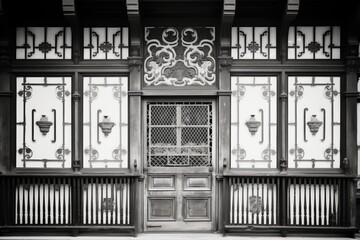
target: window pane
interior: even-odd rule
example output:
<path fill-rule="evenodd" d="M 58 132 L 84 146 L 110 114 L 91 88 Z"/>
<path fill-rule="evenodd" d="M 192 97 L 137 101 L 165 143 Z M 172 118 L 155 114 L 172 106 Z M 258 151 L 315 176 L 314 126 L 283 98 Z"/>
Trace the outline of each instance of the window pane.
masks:
<path fill-rule="evenodd" d="M 232 47 L 231 56 L 235 59 L 276 59 L 276 27 L 232 27 L 232 34 L 231 49 Z"/>
<path fill-rule="evenodd" d="M 128 35 L 128 28 L 104 28 L 84 28 L 84 59 L 87 60 L 115 59 L 128 59 L 128 50 L 129 46 Z"/>
<path fill-rule="evenodd" d="M 231 168 L 277 168 L 276 138 L 277 126 L 277 77 L 231 77 L 231 89 L 232 93 L 231 102 Z"/>
<path fill-rule="evenodd" d="M 288 146 L 289 150 L 288 154 L 289 164 L 289 168 L 339 168 L 340 164 L 340 77 L 292 77 L 288 78 L 289 82 L 288 123 L 289 124 L 288 131 Z"/>
<path fill-rule="evenodd" d="M 23 27 L 21 28 L 17 28 L 16 35 L 16 59 L 71 59 L 71 49 L 72 45 L 71 30 L 69 27 Z"/>
<path fill-rule="evenodd" d="M 340 27 L 336 26 L 314 27 L 310 27 L 297 26 L 289 28 L 288 43 L 288 59 L 340 59 Z"/>
<path fill-rule="evenodd" d="M 18 77 L 17 80 L 17 139 L 17 167 L 38 168 L 71 168 L 71 77 Z"/>
<path fill-rule="evenodd" d="M 83 121 L 84 119 L 83 136 L 84 142 L 83 146 L 84 150 L 83 159 L 84 168 L 128 168 L 128 95 L 127 97 L 128 88 L 127 77 L 85 77 L 83 84 L 84 89 L 83 106 Z"/>

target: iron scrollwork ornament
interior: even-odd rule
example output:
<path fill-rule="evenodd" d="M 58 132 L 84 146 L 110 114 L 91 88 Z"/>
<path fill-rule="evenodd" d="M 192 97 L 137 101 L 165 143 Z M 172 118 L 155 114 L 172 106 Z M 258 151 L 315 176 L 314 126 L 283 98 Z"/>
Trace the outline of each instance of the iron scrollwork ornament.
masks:
<path fill-rule="evenodd" d="M 109 117 L 108 116 L 104 116 L 103 121 L 98 123 L 98 125 L 101 129 L 105 136 L 107 136 L 111 133 L 112 129 L 115 124 L 114 122 L 111 122 Z"/>
<path fill-rule="evenodd" d="M 316 135 L 316 134 L 323 123 L 321 122 L 323 121 L 318 120 L 316 117 L 316 115 L 312 115 L 311 120 L 307 122 L 308 128 L 309 126 L 310 132 L 313 134 L 311 135 Z"/>
<path fill-rule="evenodd" d="M 246 121 L 245 125 L 248 127 L 249 131 L 251 134 L 251 135 L 255 135 L 255 133 L 256 133 L 258 129 L 261 124 L 261 122 L 256 120 L 255 117 L 255 115 L 251 115 L 250 119 L 247 121 Z"/>
<path fill-rule="evenodd" d="M 186 28 L 180 29 L 172 27 L 168 28 L 149 28 L 145 29 L 146 49 L 146 56 L 144 69 L 145 73 L 144 80 L 146 85 L 171 85 L 175 86 L 196 85 L 213 85 L 216 79 L 214 51 L 215 31 L 214 27 L 196 28 Z"/>

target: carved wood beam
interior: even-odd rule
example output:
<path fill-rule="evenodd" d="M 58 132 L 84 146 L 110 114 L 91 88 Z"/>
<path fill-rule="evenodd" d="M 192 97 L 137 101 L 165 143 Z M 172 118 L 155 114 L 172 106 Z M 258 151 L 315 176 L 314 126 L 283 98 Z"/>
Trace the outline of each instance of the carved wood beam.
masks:
<path fill-rule="evenodd" d="M 62 0 L 62 4 L 63 12 L 65 18 L 70 24 L 72 32 L 73 46 L 72 45 L 73 50 L 72 54 L 74 60 L 76 64 L 79 62 L 80 58 L 80 45 L 79 39 L 81 39 L 80 32 L 81 34 L 80 27 L 78 17 L 76 10 L 75 4 L 75 0 Z"/>
<path fill-rule="evenodd" d="M 6 68 L 10 66 L 10 48 L 8 20 L 4 5 L 4 0 L 0 0 L 0 66 L 1 68 L 5 67 Z"/>
<path fill-rule="evenodd" d="M 141 39 L 142 33 L 140 16 L 139 7 L 139 0 L 126 0 L 128 19 L 130 27 L 130 43 L 131 47 L 130 52 L 130 56 L 133 57 L 140 56 L 141 54 Z"/>
<path fill-rule="evenodd" d="M 231 54 L 231 32 L 232 24 L 234 19 L 235 13 L 236 4 L 236 0 L 224 0 L 223 7 L 220 32 L 220 56 L 228 56 L 228 58 Z"/>
<path fill-rule="evenodd" d="M 300 0 L 287 0 L 284 12 L 282 18 L 282 20 L 280 29 L 281 45 L 281 60 L 284 61 L 286 60 L 287 47 L 287 43 L 289 27 L 291 23 L 296 17 L 298 14 L 299 9 L 300 5 Z"/>

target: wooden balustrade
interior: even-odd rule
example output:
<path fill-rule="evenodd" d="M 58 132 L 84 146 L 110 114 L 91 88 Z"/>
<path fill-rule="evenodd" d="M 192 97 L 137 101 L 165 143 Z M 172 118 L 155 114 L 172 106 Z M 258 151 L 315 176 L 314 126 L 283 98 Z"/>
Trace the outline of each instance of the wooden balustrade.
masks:
<path fill-rule="evenodd" d="M 106 226 L 112 226 L 112 229 L 133 232 L 135 233 L 135 205 L 137 182 L 138 177 L 133 175 L 113 176 L 65 175 L 64 176 L 48 175 L 27 175 L 1 175 L 0 180 L 1 203 L 0 210 L 3 215 L 0 230 L 8 229 L 14 227 L 18 228 L 31 226 L 35 229 L 45 226 L 48 227 L 75 229 L 79 230 L 93 226 L 93 229 Z"/>
<path fill-rule="evenodd" d="M 352 233 L 356 229 L 349 224 L 348 201 L 347 194 L 353 183 L 352 177 L 338 175 L 334 176 L 305 176 L 275 175 L 273 176 L 224 176 L 224 192 L 223 197 L 224 207 L 224 230 L 225 232 L 259 229 L 265 230 L 296 231 L 308 230 L 313 231 L 326 230 L 347 232 Z"/>

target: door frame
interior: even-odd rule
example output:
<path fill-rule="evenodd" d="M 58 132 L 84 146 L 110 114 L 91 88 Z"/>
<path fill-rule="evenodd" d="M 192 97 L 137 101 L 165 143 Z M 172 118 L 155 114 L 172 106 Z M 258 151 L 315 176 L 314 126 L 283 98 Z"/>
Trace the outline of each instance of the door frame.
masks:
<path fill-rule="evenodd" d="M 217 230 L 219 218 L 219 184 L 215 177 L 219 173 L 218 144 L 218 100 L 217 96 L 203 96 L 195 98 L 194 96 L 188 96 L 160 97 L 158 96 L 154 97 L 150 96 L 148 97 L 143 97 L 141 101 L 141 112 L 142 116 L 141 121 L 142 131 L 142 162 L 144 178 L 143 182 L 142 193 L 143 198 L 141 200 L 142 206 L 141 216 L 142 220 L 141 224 L 144 232 L 148 232 L 147 221 L 148 223 L 148 210 L 147 206 L 148 204 L 147 200 L 149 196 L 148 193 L 148 177 L 147 154 L 147 104 L 150 102 L 164 102 L 168 103 L 175 102 L 207 102 L 212 104 L 212 123 L 213 127 L 212 132 L 212 156 L 211 161 L 212 161 L 211 184 L 211 209 L 210 213 L 211 219 L 211 232 L 215 232 Z M 166 175 L 170 167 L 160 167 L 150 174 Z M 187 167 L 188 171 L 185 174 L 197 174 L 196 168 L 191 168 Z M 184 215 L 184 209 L 180 212 Z M 159 228 L 157 231 L 162 232 Z"/>

